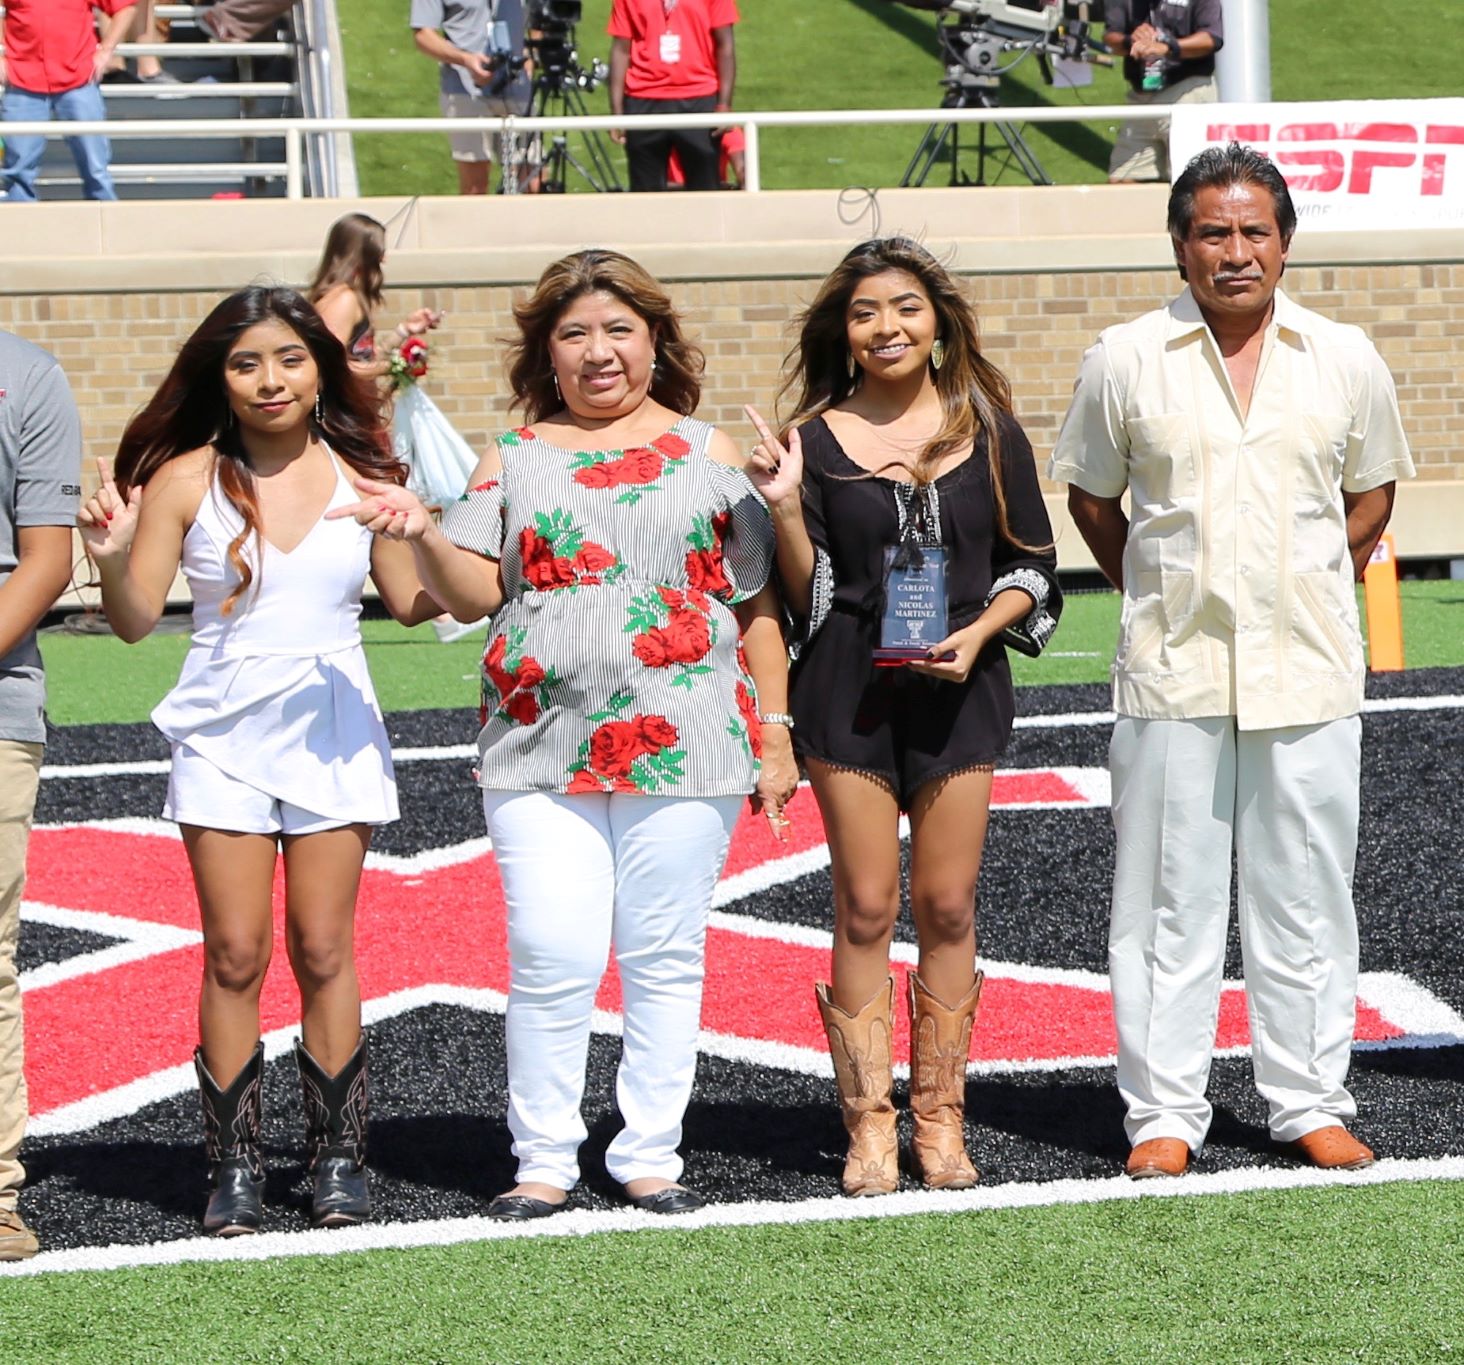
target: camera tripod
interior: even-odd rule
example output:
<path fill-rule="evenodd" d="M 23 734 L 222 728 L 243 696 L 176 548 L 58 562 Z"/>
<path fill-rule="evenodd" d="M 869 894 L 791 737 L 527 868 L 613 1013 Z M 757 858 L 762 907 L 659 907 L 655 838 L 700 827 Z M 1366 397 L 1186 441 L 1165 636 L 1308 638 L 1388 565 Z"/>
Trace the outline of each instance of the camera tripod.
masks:
<path fill-rule="evenodd" d="M 1052 180 L 1017 128 L 1007 121 L 977 123 L 977 163 L 975 180 L 966 174 L 960 164 L 962 124 L 956 123 L 933 123 L 928 126 L 900 182 L 902 187 L 924 186 L 935 162 L 948 150 L 950 165 L 950 185 L 986 185 L 986 158 L 999 154 L 989 145 L 988 130 L 993 129 L 1005 145 L 1009 155 L 1032 185 L 1052 185 Z M 977 88 L 973 91 L 953 90 L 942 103 L 941 108 L 998 108 L 999 102 L 995 92 Z"/>
<path fill-rule="evenodd" d="M 563 119 L 590 115 L 581 90 L 594 88 L 601 78 L 600 71 L 584 71 L 575 61 L 573 51 L 565 44 L 543 44 L 535 54 L 536 66 L 525 116 Z M 560 132 L 548 137 L 547 152 L 541 145 L 542 134 L 532 135 L 542 156 L 527 158 L 537 162 L 540 193 L 566 193 L 568 172 L 572 169 L 596 192 L 623 190 L 603 134 L 593 130 L 584 132 L 584 160 L 568 147 L 568 133 Z"/>
<path fill-rule="evenodd" d="M 946 74 L 941 83 L 946 91 L 941 108 L 999 108 L 1000 58 L 1003 50 L 1034 47 L 1032 39 L 1011 37 L 1007 30 L 962 25 L 942 26 L 938 31 L 942 54 L 946 60 Z M 977 170 L 974 182 L 960 167 L 960 123 L 930 123 L 900 182 L 903 187 L 924 185 L 935 162 L 948 151 L 951 185 L 986 185 L 986 159 L 997 152 L 988 146 L 988 129 L 994 129 L 1006 147 L 1009 155 L 1033 185 L 1049 185 L 1053 183 L 1017 128 L 1007 121 L 977 123 Z"/>

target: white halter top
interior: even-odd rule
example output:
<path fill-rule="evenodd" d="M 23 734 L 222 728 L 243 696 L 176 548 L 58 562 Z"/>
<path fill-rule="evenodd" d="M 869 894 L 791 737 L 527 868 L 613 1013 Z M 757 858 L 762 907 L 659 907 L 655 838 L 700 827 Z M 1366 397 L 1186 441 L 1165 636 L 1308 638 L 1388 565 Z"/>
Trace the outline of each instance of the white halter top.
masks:
<path fill-rule="evenodd" d="M 194 600 L 194 634 L 178 683 L 153 712 L 152 719 L 164 736 L 201 754 L 231 776 L 323 817 L 377 823 L 397 818 L 397 804 L 387 735 L 366 665 L 359 629 L 362 590 L 370 565 L 372 534 L 352 519 L 319 520 L 292 550 L 284 553 L 257 535 L 240 546 L 255 578 L 226 617 L 221 607 L 240 580 L 226 552 L 244 522 L 213 480 L 184 539 L 182 567 Z M 358 499 L 334 455 L 337 479 L 326 510 Z"/>

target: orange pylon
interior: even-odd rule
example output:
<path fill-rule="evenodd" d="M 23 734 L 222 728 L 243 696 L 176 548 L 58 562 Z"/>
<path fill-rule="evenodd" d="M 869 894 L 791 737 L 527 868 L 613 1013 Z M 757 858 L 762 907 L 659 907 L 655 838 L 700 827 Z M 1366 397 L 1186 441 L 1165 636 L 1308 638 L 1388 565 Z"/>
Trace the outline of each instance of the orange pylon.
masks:
<path fill-rule="evenodd" d="M 1375 548 L 1364 573 L 1364 595 L 1369 653 L 1369 667 L 1372 672 L 1397 671 L 1404 669 L 1404 657 L 1400 594 L 1393 536 L 1385 531 Z"/>

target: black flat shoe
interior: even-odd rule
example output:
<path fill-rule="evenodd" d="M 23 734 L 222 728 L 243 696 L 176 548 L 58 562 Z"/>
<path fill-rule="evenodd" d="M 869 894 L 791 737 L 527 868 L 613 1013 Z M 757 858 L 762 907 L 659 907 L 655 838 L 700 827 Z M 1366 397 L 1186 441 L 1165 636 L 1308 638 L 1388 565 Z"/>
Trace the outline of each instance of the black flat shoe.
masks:
<path fill-rule="evenodd" d="M 678 1186 L 670 1186 L 653 1193 L 629 1199 L 632 1205 L 641 1210 L 661 1215 L 689 1213 L 704 1208 L 707 1203 L 706 1199 L 693 1190 Z"/>
<path fill-rule="evenodd" d="M 526 1221 L 550 1216 L 565 1208 L 567 1200 L 555 1203 L 524 1195 L 504 1194 L 493 1199 L 487 1210 L 487 1217 L 499 1221 Z"/>

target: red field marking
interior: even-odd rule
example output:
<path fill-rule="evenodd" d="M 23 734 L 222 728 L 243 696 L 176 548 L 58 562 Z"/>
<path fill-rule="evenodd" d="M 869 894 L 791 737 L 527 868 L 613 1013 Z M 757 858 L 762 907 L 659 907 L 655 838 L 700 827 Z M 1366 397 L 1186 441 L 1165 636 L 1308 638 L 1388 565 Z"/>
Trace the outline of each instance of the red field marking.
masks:
<path fill-rule="evenodd" d="M 203 951 L 196 944 L 26 992 L 27 1066 L 32 1112 L 37 1115 L 189 1061 L 196 1039 L 196 1005 Z M 357 925 L 357 957 L 364 1000 L 374 1000 L 416 987 L 442 985 L 506 992 L 508 986 L 503 899 L 491 852 L 461 863 L 412 873 L 369 868 L 363 878 Z M 71 827 L 33 831 L 27 897 L 46 904 L 189 928 L 198 924 L 192 885 L 182 844 L 171 837 Z M 711 1033 L 817 1051 L 827 1050 L 813 1001 L 813 982 L 827 976 L 827 949 L 716 927 L 710 930 L 703 1027 Z M 990 975 L 973 1036 L 974 1059 L 1017 1064 L 1111 1057 L 1115 1045 L 1108 991 L 1023 970 L 1022 977 Z M 824 836 L 811 794 L 804 788 L 790 804 L 790 843 L 773 840 L 765 821 L 746 812 L 735 835 L 726 875 L 747 872 L 821 846 Z M 298 1018 L 298 1002 L 281 938 L 282 879 L 276 876 L 276 951 L 260 1004 L 265 1031 L 290 1027 Z M 1243 1047 L 1249 1038 L 1242 990 L 1227 987 L 1222 997 L 1217 1047 Z M 1011 801 L 1084 799 L 1056 774 L 1037 774 L 1007 787 Z M 1357 1039 L 1382 1042 L 1405 1034 L 1373 1006 L 1359 1001 Z M 599 1008 L 619 1013 L 620 983 L 612 967 L 598 995 Z M 898 1049 L 907 1049 L 902 1008 L 897 1011 Z M 896 968 L 897 987 L 904 991 L 904 968 Z"/>

